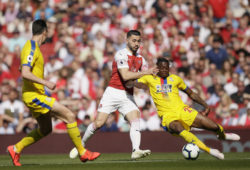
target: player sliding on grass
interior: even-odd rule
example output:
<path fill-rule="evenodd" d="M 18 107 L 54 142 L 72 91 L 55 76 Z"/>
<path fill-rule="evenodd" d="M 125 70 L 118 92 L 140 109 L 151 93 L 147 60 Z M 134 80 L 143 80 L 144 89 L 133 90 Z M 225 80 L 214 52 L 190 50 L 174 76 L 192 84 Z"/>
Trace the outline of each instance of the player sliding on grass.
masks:
<path fill-rule="evenodd" d="M 108 86 L 105 91 L 99 105 L 98 110 L 98 114 L 94 122 L 89 125 L 83 137 L 82 141 L 85 146 L 87 141 L 97 130 L 103 126 L 107 119 L 110 113 L 114 112 L 117 110 L 129 121 L 130 125 L 130 138 L 132 143 L 133 151 L 131 157 L 132 159 L 136 159 L 144 157 L 150 154 L 152 152 L 149 150 L 142 150 L 139 148 L 140 146 L 141 137 L 139 120 L 140 116 L 140 112 L 138 108 L 135 103 L 133 96 L 133 88 L 126 88 L 125 84 L 128 80 L 135 79 L 139 78 L 144 75 L 149 75 L 158 72 L 158 69 L 154 68 L 147 70 L 147 66 L 146 62 L 142 56 L 137 53 L 138 48 L 139 49 L 141 41 L 141 37 L 140 33 L 136 30 L 130 30 L 127 34 L 127 47 L 123 49 L 118 51 L 115 56 L 112 67 L 112 72 L 111 79 Z M 73 148 L 70 153 L 70 158 L 75 158 L 77 154 L 76 148 Z"/>
<path fill-rule="evenodd" d="M 22 95 L 23 101 L 29 109 L 32 114 L 36 119 L 39 125 L 39 128 L 34 130 L 21 140 L 17 144 L 8 146 L 7 150 L 9 153 L 15 166 L 21 166 L 21 163 L 19 161 L 21 151 L 26 147 L 36 142 L 41 139 L 52 131 L 52 126 L 51 117 L 53 116 L 67 123 L 67 131 L 70 137 L 77 149 L 79 154 L 80 160 L 84 162 L 95 159 L 101 154 L 97 152 L 91 152 L 86 149 L 82 146 L 80 134 L 75 118 L 75 115 L 67 108 L 61 104 L 56 101 L 55 102 L 55 98 L 48 97 L 45 93 L 44 86 L 52 90 L 56 87 L 55 83 L 50 82 L 44 79 L 44 61 L 43 56 L 39 48 L 45 41 L 47 37 L 47 26 L 45 20 L 35 20 L 32 25 L 32 30 L 33 36 L 31 40 L 27 41 L 22 51 L 21 56 L 21 74 L 23 78 Z"/>
<path fill-rule="evenodd" d="M 159 71 L 157 76 L 149 75 L 144 76 L 135 81 L 128 82 L 127 85 L 130 86 L 135 86 L 139 88 L 143 87 L 145 85 L 149 87 L 150 93 L 157 108 L 158 115 L 162 120 L 162 126 L 171 133 L 178 135 L 188 142 L 191 142 L 195 144 L 201 149 L 205 151 L 211 155 L 219 159 L 224 159 L 224 154 L 219 151 L 220 150 L 209 148 L 193 134 L 189 131 L 191 127 L 200 128 L 212 131 L 217 134 L 218 139 L 223 140 L 231 140 L 236 141 L 240 140 L 240 136 L 236 134 L 230 133 L 225 133 L 222 126 L 216 123 L 210 119 L 206 117 L 210 110 L 207 104 L 195 93 L 190 89 L 187 86 L 182 79 L 178 76 L 173 74 L 169 74 L 169 61 L 164 58 L 158 58 L 157 64 Z M 187 94 L 191 99 L 200 104 L 206 109 L 199 113 L 193 109 L 189 106 L 184 104 L 179 95 L 179 90 L 181 90 Z"/>

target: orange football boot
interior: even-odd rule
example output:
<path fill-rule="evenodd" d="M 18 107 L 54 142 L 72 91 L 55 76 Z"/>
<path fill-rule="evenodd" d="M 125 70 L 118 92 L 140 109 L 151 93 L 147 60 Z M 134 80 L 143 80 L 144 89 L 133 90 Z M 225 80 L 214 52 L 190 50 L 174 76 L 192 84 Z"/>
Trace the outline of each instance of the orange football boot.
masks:
<path fill-rule="evenodd" d="M 101 154 L 98 152 L 92 152 L 86 149 L 85 153 L 84 154 L 80 156 L 80 160 L 83 162 L 90 161 L 92 161 L 99 157 Z"/>
<path fill-rule="evenodd" d="M 14 145 L 11 145 L 7 147 L 7 150 L 9 154 L 11 157 L 12 161 L 15 167 L 16 166 L 21 166 L 21 163 L 19 162 L 20 156 L 20 154 L 15 152 L 14 149 Z"/>

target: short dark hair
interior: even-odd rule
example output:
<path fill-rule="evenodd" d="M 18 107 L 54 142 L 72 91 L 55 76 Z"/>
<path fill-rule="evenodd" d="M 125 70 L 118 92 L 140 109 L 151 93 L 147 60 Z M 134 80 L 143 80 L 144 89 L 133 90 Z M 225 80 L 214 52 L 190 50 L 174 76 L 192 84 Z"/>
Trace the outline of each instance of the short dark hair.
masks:
<path fill-rule="evenodd" d="M 213 42 L 217 42 L 222 43 L 222 39 L 219 35 L 215 35 L 213 38 Z"/>
<path fill-rule="evenodd" d="M 158 65 L 163 62 L 167 62 L 169 65 L 169 61 L 165 58 L 163 57 L 159 57 L 157 60 L 156 64 Z"/>
<path fill-rule="evenodd" d="M 140 32 L 136 30 L 130 30 L 127 34 L 127 38 L 128 38 L 133 35 L 140 36 L 141 36 Z"/>
<path fill-rule="evenodd" d="M 47 25 L 45 21 L 41 19 L 37 19 L 39 20 L 35 20 L 32 25 L 32 34 L 34 35 L 38 35 L 42 34 L 46 29 L 47 32 Z"/>

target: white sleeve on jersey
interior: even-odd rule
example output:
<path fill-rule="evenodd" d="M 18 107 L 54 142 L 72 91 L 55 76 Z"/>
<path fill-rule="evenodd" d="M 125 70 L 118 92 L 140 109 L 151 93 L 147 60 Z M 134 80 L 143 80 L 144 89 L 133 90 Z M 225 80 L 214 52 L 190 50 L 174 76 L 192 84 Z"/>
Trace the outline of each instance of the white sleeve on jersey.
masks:
<path fill-rule="evenodd" d="M 146 60 L 142 57 L 142 62 L 141 71 L 149 70 L 148 69 L 148 64 Z"/>
<path fill-rule="evenodd" d="M 123 53 L 123 51 L 118 51 L 115 55 L 115 62 L 117 63 L 117 67 L 118 69 L 125 68 L 129 68 L 128 61 L 128 57 L 126 53 Z"/>

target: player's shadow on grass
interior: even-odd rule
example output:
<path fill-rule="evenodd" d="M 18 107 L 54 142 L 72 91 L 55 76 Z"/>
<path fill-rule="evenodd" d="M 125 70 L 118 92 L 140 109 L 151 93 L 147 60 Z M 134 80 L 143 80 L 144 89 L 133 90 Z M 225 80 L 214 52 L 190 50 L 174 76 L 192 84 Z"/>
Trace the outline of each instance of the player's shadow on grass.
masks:
<path fill-rule="evenodd" d="M 38 166 L 43 164 L 35 163 L 28 163 L 26 164 L 22 164 L 22 166 L 20 167 L 27 166 Z"/>

